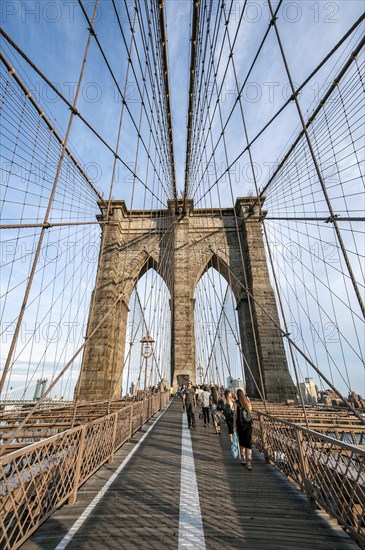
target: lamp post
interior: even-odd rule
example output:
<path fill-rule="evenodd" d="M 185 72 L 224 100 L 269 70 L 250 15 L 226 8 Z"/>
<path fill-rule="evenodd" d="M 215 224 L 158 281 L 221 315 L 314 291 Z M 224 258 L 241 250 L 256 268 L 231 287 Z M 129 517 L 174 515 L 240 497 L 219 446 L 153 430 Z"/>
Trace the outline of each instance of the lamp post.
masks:
<path fill-rule="evenodd" d="M 147 333 L 142 339 L 141 342 L 141 353 L 142 355 L 145 359 L 145 369 L 144 386 L 144 390 L 146 396 L 147 390 L 147 364 L 148 358 L 152 355 L 153 351 L 153 345 L 155 341 L 153 339 L 148 330 Z"/>
<path fill-rule="evenodd" d="M 202 381 L 203 371 L 204 370 L 202 366 L 200 364 L 197 368 L 197 373 L 200 379 L 200 385 L 202 385 Z"/>

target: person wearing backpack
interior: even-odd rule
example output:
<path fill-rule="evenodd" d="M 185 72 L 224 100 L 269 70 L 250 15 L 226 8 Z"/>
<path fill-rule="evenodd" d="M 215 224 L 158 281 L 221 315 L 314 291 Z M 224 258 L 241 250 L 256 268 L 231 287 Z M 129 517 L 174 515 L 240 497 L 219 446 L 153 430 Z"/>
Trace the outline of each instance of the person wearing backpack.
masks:
<path fill-rule="evenodd" d="M 252 427 L 253 423 L 252 414 L 252 406 L 250 401 L 241 388 L 237 390 L 236 413 L 236 427 L 241 453 L 241 465 L 247 465 L 247 470 L 252 470 Z"/>
<path fill-rule="evenodd" d="M 230 443 L 232 443 L 233 436 L 234 430 L 234 418 L 235 402 L 229 389 L 226 389 L 224 393 L 225 398 L 225 402 L 223 408 L 223 414 L 225 418 L 229 433 Z"/>

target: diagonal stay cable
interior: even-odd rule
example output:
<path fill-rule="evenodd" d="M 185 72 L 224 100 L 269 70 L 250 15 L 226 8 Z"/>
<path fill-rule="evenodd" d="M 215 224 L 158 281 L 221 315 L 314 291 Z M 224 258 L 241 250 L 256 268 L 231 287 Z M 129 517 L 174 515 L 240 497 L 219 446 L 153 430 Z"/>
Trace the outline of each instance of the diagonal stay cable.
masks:
<path fill-rule="evenodd" d="M 176 180 L 174 156 L 173 139 L 172 111 L 170 101 L 170 91 L 169 74 L 168 61 L 167 40 L 165 24 L 164 2 L 160 1 L 158 5 L 159 9 L 160 21 L 161 45 L 163 54 L 162 55 L 164 74 L 165 97 L 167 110 L 170 153 L 170 159 L 172 174 L 173 198 L 176 202 L 177 197 L 176 186 Z"/>
<path fill-rule="evenodd" d="M 161 83 L 157 81 L 158 87 L 158 97 L 157 99 L 156 88 L 154 81 L 154 76 L 156 80 L 159 73 L 156 60 L 155 49 L 152 44 L 152 32 L 148 33 L 149 39 L 148 44 L 146 40 L 146 34 L 141 16 L 141 11 L 135 3 L 134 10 L 134 16 L 138 21 L 145 53 L 145 63 L 142 62 L 135 36 L 136 31 L 131 32 L 131 43 L 130 48 L 134 44 L 135 52 L 141 74 L 143 75 L 144 71 L 143 64 L 148 70 L 150 82 L 152 88 L 154 105 L 157 115 L 158 129 L 154 118 L 154 114 L 148 89 L 145 89 L 146 95 L 146 100 L 148 104 L 148 109 L 147 108 L 143 99 L 140 83 L 141 78 L 137 75 L 131 55 L 128 53 L 128 62 L 131 68 L 146 119 L 149 120 L 148 110 L 152 114 L 149 124 L 151 130 L 153 125 L 152 137 L 156 148 L 159 152 L 159 159 L 163 165 L 165 158 L 169 158 L 169 149 L 167 143 L 164 143 L 164 147 L 165 153 L 161 153 L 162 147 L 159 141 L 159 129 L 161 134 L 163 129 L 163 125 L 159 120 L 160 107 L 164 102 L 161 96 Z M 128 51 L 128 47 L 122 22 L 116 5 L 114 0 L 112 0 L 113 9 L 125 49 Z M 124 1 L 129 27 L 135 29 L 135 22 L 132 23 L 128 8 L 128 4 Z M 148 58 L 148 54 L 152 51 L 153 63 Z M 151 68 L 152 63 L 155 68 L 154 73 Z M 146 82 L 145 77 L 142 76 L 142 82 Z M 126 93 L 121 97 L 125 98 Z M 150 19 L 148 23 L 150 26 Z"/>
<path fill-rule="evenodd" d="M 5 66 L 10 75 L 12 76 L 26 97 L 31 103 L 38 113 L 38 114 L 45 122 L 49 129 L 55 137 L 60 145 L 63 146 L 63 141 L 56 130 L 40 107 L 39 106 L 29 91 L 20 79 L 16 73 L 14 68 L 10 64 L 2 52 L 0 50 L 0 60 Z M 66 147 L 65 152 L 72 161 L 77 169 L 96 195 L 100 201 L 104 202 L 103 198 L 93 184 L 72 153 L 68 147 Z M 3 32 L 0 28 L 1 34 Z"/>
<path fill-rule="evenodd" d="M 74 119 L 76 107 L 81 87 L 91 41 L 92 29 L 97 12 L 98 0 L 95 1 L 91 27 L 89 30 L 83 58 L 80 70 L 77 87 L 75 93 L 73 104 L 60 156 L 55 176 L 52 190 L 49 198 L 47 207 L 44 218 L 44 224 L 47 224 L 51 211 L 53 201 L 56 191 L 61 170 L 66 153 L 66 149 L 71 131 L 72 125 Z M 15 349 L 19 334 L 21 325 L 33 282 L 34 276 L 40 255 L 43 241 L 45 235 L 46 227 L 42 227 L 39 238 L 27 284 L 22 302 L 18 319 L 0 382 L 0 394 L 2 391 Z"/>
<path fill-rule="evenodd" d="M 149 187 L 137 174 L 122 158 L 114 149 L 96 130 L 82 115 L 67 99 L 58 89 L 40 70 L 20 48 L 1 27 L 0 29 L 0 33 L 31 67 L 38 74 L 63 102 L 67 105 L 74 115 L 78 117 L 97 138 L 122 164 L 127 171 L 140 182 L 163 207 L 168 207 L 156 194 L 151 191 Z M 11 71 L 15 71 L 12 67 Z"/>
<path fill-rule="evenodd" d="M 303 130 L 318 179 L 320 183 L 335 231 L 338 240 L 340 245 L 347 268 L 349 272 L 354 289 L 359 305 L 364 317 L 365 317 L 365 306 L 347 253 L 340 229 L 337 223 L 335 213 L 326 186 L 312 143 L 311 139 L 308 132 L 307 125 L 304 119 L 295 88 L 291 75 L 279 32 L 271 2 L 272 1 L 268 0 L 268 4 L 273 18 L 273 24 L 281 53 L 294 98 L 296 106 Z M 365 37 L 363 37 L 347 64 L 351 64 L 365 43 Z"/>
<path fill-rule="evenodd" d="M 360 421 L 363 424 L 365 424 L 365 419 L 358 413 L 354 407 L 329 380 L 307 355 L 296 343 L 280 326 L 266 310 L 254 296 L 250 291 L 236 276 L 231 269 L 227 265 L 227 268 L 231 274 L 232 278 L 234 278 L 239 285 L 243 288 L 252 299 L 259 308 L 281 333 L 299 353 L 305 360 L 317 373 L 329 386 L 340 398 Z"/>
<path fill-rule="evenodd" d="M 222 138 L 236 107 L 241 99 L 242 93 L 248 81 L 250 75 L 256 63 L 262 49 L 268 37 L 271 28 L 271 24 L 269 24 L 252 62 L 248 70 L 245 78 L 224 125 L 222 123 L 222 130 L 216 143 L 213 149 L 209 160 L 207 161 L 206 166 L 201 175 L 200 179 L 196 185 L 196 189 L 192 196 L 194 198 L 203 179 L 208 168 L 210 162 Z M 238 27 L 237 26 L 236 34 L 231 47 L 224 73 L 224 77 L 222 80 L 209 125 L 209 130 L 211 127 L 219 104 L 221 93 L 223 88 L 224 80 L 226 74 L 230 63 L 233 58 L 234 49 L 239 29 L 243 19 L 243 11 L 242 11 Z M 216 87 L 218 88 L 217 81 L 217 71 L 214 74 L 214 82 Z M 197 202 L 200 202 L 205 195 L 212 189 L 210 187 L 203 196 L 201 196 Z M 281 5 L 283 0 L 280 0 L 275 12 L 277 13 Z M 228 170 L 228 167 L 227 169 L 212 186 L 213 187 Z M 233 164 L 240 158 L 245 151 L 245 149 L 234 162 Z M 226 25 L 224 37 L 226 37 L 228 25 Z M 204 151 L 208 137 L 207 135 L 203 148 Z M 209 112 L 210 103 L 208 109 Z"/>
<path fill-rule="evenodd" d="M 122 100 L 125 104 L 126 109 L 130 117 L 133 126 L 137 133 L 138 138 L 140 141 L 147 155 L 149 154 L 145 141 L 140 133 L 139 128 L 133 116 L 130 108 L 124 96 L 117 79 L 114 73 L 104 50 L 95 31 L 93 29 L 92 35 L 96 43 L 104 61 L 107 67 L 111 77 L 119 93 Z M 90 28 L 90 19 L 83 4 L 82 0 L 78 0 L 78 2 L 85 18 Z M 161 180 L 160 181 L 161 185 L 165 192 L 167 197 L 168 195 Z M 145 109 L 145 106 L 142 99 L 142 105 Z"/>
<path fill-rule="evenodd" d="M 117 298 L 111 306 L 106 312 L 98 321 L 96 325 L 90 333 L 86 336 L 84 341 L 81 346 L 77 349 L 57 376 L 49 386 L 42 396 L 25 416 L 5 444 L 0 448 L 0 457 L 4 454 L 11 442 L 23 428 L 31 416 L 36 412 L 47 397 L 75 360 L 84 349 L 88 343 L 99 329 L 107 317 L 113 314 L 115 308 L 120 302 L 124 300 L 124 288 Z M 173 219 L 171 224 L 168 225 L 164 234 L 171 233 L 171 229 L 176 220 Z M 145 265 L 148 262 L 149 258 L 147 257 L 144 262 Z M 161 237 L 163 240 L 164 236 Z"/>
<path fill-rule="evenodd" d="M 257 140 L 269 127 L 284 109 L 295 99 L 306 84 L 312 79 L 322 66 L 320 63 L 316 68 L 302 84 L 298 87 L 296 91 L 282 106 L 245 147 L 215 181 L 211 184 L 211 189 L 230 171 L 232 167 Z M 362 15 L 346 34 L 346 39 L 357 28 L 364 19 L 365 15 Z M 342 38 L 326 57 L 326 61 L 334 54 L 343 42 Z M 229 121 L 233 111 L 232 110 L 225 124 L 224 129 L 225 129 Z M 354 59 L 353 55 L 357 55 L 356 51 L 351 56 L 349 63 L 351 64 Z M 204 196 L 210 189 L 199 198 L 198 202 L 200 202 Z M 322 108 L 323 98 L 320 102 L 318 109 Z M 365 38 L 361 42 L 361 46 L 364 44 Z M 325 95 L 326 100 L 328 97 L 328 91 Z M 237 97 L 236 103 L 239 101 L 239 97 Z M 218 137 L 218 142 L 221 140 Z"/>

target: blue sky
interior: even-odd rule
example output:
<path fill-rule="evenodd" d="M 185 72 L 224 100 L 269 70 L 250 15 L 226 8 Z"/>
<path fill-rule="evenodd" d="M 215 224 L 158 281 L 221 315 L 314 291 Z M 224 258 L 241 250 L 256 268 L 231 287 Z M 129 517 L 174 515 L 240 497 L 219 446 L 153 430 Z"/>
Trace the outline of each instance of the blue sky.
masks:
<path fill-rule="evenodd" d="M 25 1 L 5 0 L 2 4 L 3 27 L 53 83 L 57 84 L 66 97 L 70 98 L 77 80 L 81 60 L 77 53 L 83 50 L 86 38 L 85 22 L 76 1 L 69 2 Z M 294 81 L 300 84 L 363 11 L 361 0 L 348 0 L 344 2 L 286 2 L 287 6 L 279 19 L 280 30 Z M 178 183 L 182 185 L 184 174 L 189 51 L 190 4 L 187 0 L 166 2 L 170 66 L 170 80 L 174 122 L 174 137 Z M 288 96 L 288 83 L 273 34 L 260 56 L 262 60 L 252 74 L 247 92 L 247 122 L 252 136 L 262 127 L 269 114 L 279 107 Z M 116 133 L 115 115 L 119 106 L 118 95 L 96 49 L 92 45 L 80 101 L 80 112 L 113 143 Z M 253 2 L 242 25 L 242 39 L 239 45 L 236 61 L 241 77 L 268 24 L 268 10 L 264 1 Z M 277 160 L 297 125 L 295 113 L 289 111 L 263 139 L 255 152 L 255 157 L 263 172 L 261 178 L 264 182 L 268 164 Z M 117 74 L 125 75 L 125 56 L 109 2 L 101 0 L 96 27 L 98 35 Z M 110 172 L 99 157 L 105 156 L 105 151 L 98 153 L 82 127 L 76 130 L 73 139 L 77 145 L 78 155 L 88 163 L 100 161 L 100 169 L 90 167 L 90 171 L 100 185 Z M 30 74 L 36 94 L 52 112 L 52 116 L 62 124 L 65 113 L 61 103 L 40 79 Z M 329 77 L 331 68 L 341 55 L 341 50 L 315 78 L 302 95 L 302 106 L 304 113 L 313 102 L 318 102 L 318 92 Z M 226 95 L 223 104 L 229 106 L 234 87 L 231 73 L 224 84 Z M 130 78 L 127 96 L 132 107 L 138 96 L 134 79 Z M 238 20 L 243 2 L 235 2 L 232 18 L 234 31 L 234 21 Z M 118 2 L 121 18 L 126 21 L 124 2 Z M 91 16 L 92 1 L 86 4 Z M 240 145 L 237 139 L 237 150 Z"/>
<path fill-rule="evenodd" d="M 322 338 L 342 321 L 341 330 L 351 344 L 345 354 L 348 358 L 352 387 L 364 394 L 364 372 L 357 356 L 350 351 L 350 346 L 360 347 L 354 332 L 353 313 L 341 305 L 341 299 L 356 305 L 348 280 L 342 276 L 335 280 L 336 268 L 344 270 L 332 230 L 329 226 L 309 228 L 309 234 L 301 235 L 303 228 L 266 222 L 272 248 L 285 296 L 289 320 L 295 326 L 301 324 L 308 353 L 322 364 L 331 362 L 324 348 L 329 348 L 336 361 L 333 376 L 344 391 L 345 387 L 336 371 L 344 368 L 339 340 L 319 345 Z M 87 25 L 76 1 L 3 0 L 1 7 L 2 27 L 68 99 L 72 101 L 87 38 Z M 335 1 L 285 1 L 279 13 L 278 26 L 294 82 L 299 86 L 363 12 L 362 0 Z M 191 4 L 186 0 L 166 0 L 166 13 L 177 188 L 184 187 L 188 93 Z M 275 36 L 271 31 L 242 95 L 249 139 L 253 138 L 290 95 L 288 80 Z M 121 103 L 116 87 L 94 42 L 92 41 L 77 108 L 108 143 L 115 147 Z M 133 187 L 133 176 L 118 162 L 113 194 L 133 208 L 160 208 L 166 204 L 166 194 L 157 181 L 165 181 L 163 158 L 155 157 L 158 174 L 154 181 L 151 169 L 147 174 L 146 152 L 141 144 L 136 152 L 136 130 L 126 115 L 119 150 L 123 159 L 157 194 L 153 198 L 138 181 Z M 248 156 L 246 152 L 212 191 L 205 194 L 216 177 L 225 172 L 228 165 L 222 142 L 217 148 L 214 160 L 207 167 L 202 160 L 197 168 L 192 186 L 202 179 L 194 197 L 197 206 L 232 206 L 231 190 L 234 198 L 255 191 Z M 263 186 L 272 170 L 299 131 L 299 118 L 292 102 L 252 147 L 258 186 Z M 79 120 L 75 119 L 70 138 L 73 151 L 98 189 L 108 197 L 114 157 Z M 248 2 L 240 29 L 234 56 L 238 80 L 241 85 L 269 22 L 269 13 L 266 0 Z M 60 134 L 64 135 L 70 112 L 40 78 L 3 42 L 4 52 Z M 127 56 L 109 0 L 100 0 L 95 30 L 121 88 L 126 84 Z M 300 102 L 305 118 L 313 111 L 327 87 L 361 36 L 361 27 L 316 75 L 301 93 Z M 5 286 L 10 278 L 20 285 L 9 294 L 4 320 L 9 323 L 15 318 L 32 257 L 31 251 L 40 232 L 33 230 L 32 236 L 7 232 L 7 238 L 32 245 L 19 247 L 15 256 L 19 260 L 10 273 L 5 267 Z M 292 200 L 294 183 L 285 188 L 286 194 L 274 187 L 266 201 L 269 212 L 281 215 L 285 212 L 321 212 L 322 204 L 313 199 L 306 206 L 299 197 Z M 99 208 L 85 190 L 78 198 L 72 190 L 72 206 L 66 207 L 64 198 L 52 212 L 53 222 L 75 218 L 93 221 Z M 218 86 L 222 87 L 220 106 L 223 119 L 228 116 L 236 95 L 234 75 L 231 65 L 223 78 L 229 52 L 225 44 L 220 63 L 218 48 L 214 57 Z M 96 251 L 99 244 L 99 234 L 96 227 L 89 231 L 72 232 L 60 229 L 48 238 L 50 248 L 61 236 L 61 256 L 65 259 L 69 247 L 65 243 L 75 237 L 75 258 L 87 243 Z M 27 194 L 27 205 L 21 210 L 14 204 L 8 204 L 2 216 L 9 222 L 27 219 L 42 220 L 47 194 L 44 190 L 44 202 Z M 133 52 L 136 74 L 129 72 L 126 88 L 126 99 L 135 120 L 139 121 L 140 105 L 138 89 L 142 79 L 143 66 Z M 229 165 L 240 154 L 246 145 L 240 117 L 236 111 L 227 128 Z M 95 272 L 95 259 L 76 273 L 80 284 L 87 279 L 85 294 L 80 294 L 80 304 L 87 305 Z M 302 250 L 299 260 L 289 246 L 301 244 L 309 250 L 315 249 L 318 239 L 326 240 L 328 247 L 318 253 L 323 257 L 313 264 L 313 255 Z M 309 316 L 292 304 L 296 293 L 301 304 L 307 300 L 306 310 L 316 307 L 314 322 L 320 326 L 314 339 Z M 234 36 L 245 3 L 233 2 L 229 28 L 230 36 Z M 123 1 L 117 1 L 118 11 L 128 41 L 130 37 L 128 17 Z M 347 200 L 346 210 L 352 214 L 358 209 L 358 196 Z M 145 117 L 140 125 L 145 145 L 151 138 Z M 363 274 L 354 254 L 350 254 L 357 279 L 361 282 Z M 212 121 L 214 141 L 218 139 L 220 129 L 219 116 Z M 345 244 L 351 252 L 355 249 L 353 236 L 345 232 Z M 346 188 L 350 194 L 358 189 L 357 174 Z M 67 277 L 63 271 L 63 260 L 53 266 L 59 277 Z M 326 267 L 321 259 L 332 252 L 335 261 Z M 324 289 L 328 276 L 338 299 Z M 318 309 L 315 295 L 323 292 L 323 312 Z M 308 298 L 303 284 L 306 279 L 313 296 Z M 212 3 L 212 20 L 216 16 L 219 2 Z M 16 189 L 11 192 L 21 201 L 24 191 Z M 336 209 L 345 213 L 343 202 L 337 198 Z M 359 234 L 355 245 L 363 249 L 363 239 Z M 84 3 L 91 18 L 92 1 Z M 53 317 L 45 312 L 45 319 L 53 323 Z M 80 324 L 77 342 L 82 338 L 81 319 Z M 155 131 L 151 140 L 163 138 Z M 33 316 L 39 315 L 35 299 Z M 42 279 L 38 286 L 43 289 L 47 282 Z M 324 365 L 329 377 L 331 367 Z M 361 324 L 355 324 L 361 336 Z M 136 39 L 139 46 L 141 39 L 137 32 Z M 306 271 L 306 266 L 310 266 L 311 276 Z M 153 93 L 147 83 L 146 92 Z M 65 315 L 65 306 L 59 306 Z"/>
<path fill-rule="evenodd" d="M 71 98 L 80 68 L 80 54 L 84 47 L 87 34 L 85 22 L 76 1 L 64 2 L 5 0 L 2 4 L 3 27 L 52 82 L 56 83 L 66 97 Z M 279 22 L 282 39 L 295 84 L 300 84 L 363 11 L 363 3 L 359 0 L 347 0 L 338 2 L 285 2 Z M 170 80 L 174 125 L 174 139 L 178 187 L 183 186 L 185 155 L 190 23 L 190 3 L 186 0 L 172 0 L 165 3 L 170 67 Z M 247 124 L 252 138 L 268 119 L 290 94 L 282 62 L 272 33 L 250 78 L 250 84 L 246 93 Z M 78 110 L 113 144 L 117 129 L 115 122 L 120 104 L 120 98 L 96 47 L 92 44 Z M 276 162 L 299 123 L 293 105 L 261 139 L 254 150 L 255 161 L 260 167 L 260 183 L 264 182 L 271 164 Z M 251 2 L 243 22 L 236 59 L 240 81 L 268 24 L 269 16 L 266 1 Z M 101 0 L 96 25 L 98 36 L 117 75 L 125 76 L 126 58 L 109 1 Z M 105 159 L 107 154 L 80 124 L 76 123 L 71 141 L 76 144 L 78 156 L 88 164 L 90 174 L 101 187 L 108 185 L 107 178 L 111 176 L 109 164 Z M 304 112 L 318 102 L 323 85 L 329 82 L 332 68 L 343 54 L 343 47 L 318 74 L 302 94 L 301 103 Z M 35 94 L 64 128 L 67 113 L 52 91 L 28 70 Z M 232 71 L 229 71 L 223 89 L 223 111 L 231 106 L 234 88 Z M 138 96 L 135 80 L 131 76 L 126 94 L 131 106 L 136 105 Z M 243 2 L 235 2 L 231 17 L 233 34 L 241 13 Z M 134 162 L 134 151 L 126 140 L 123 144 L 123 153 L 128 162 Z M 242 149 L 240 139 L 234 139 L 232 144 L 232 157 Z M 245 157 L 240 164 L 241 182 L 245 179 L 247 160 Z M 124 2 L 120 1 L 118 5 L 122 21 L 127 21 Z M 129 192 L 121 186 L 116 193 L 119 197 Z M 91 16 L 93 3 L 89 1 L 86 5 Z M 219 4 L 216 0 L 213 4 L 213 14 Z M 121 169 L 121 177 L 126 176 L 125 169 Z M 236 130 L 232 122 L 232 133 Z"/>

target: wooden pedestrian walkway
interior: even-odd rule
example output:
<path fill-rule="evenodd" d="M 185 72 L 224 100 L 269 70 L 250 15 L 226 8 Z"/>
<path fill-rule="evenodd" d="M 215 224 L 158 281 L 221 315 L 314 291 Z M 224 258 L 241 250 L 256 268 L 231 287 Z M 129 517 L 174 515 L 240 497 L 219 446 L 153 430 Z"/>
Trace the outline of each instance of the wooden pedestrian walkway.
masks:
<path fill-rule="evenodd" d="M 181 402 L 175 399 L 158 420 L 154 419 L 139 432 L 115 456 L 114 462 L 102 468 L 80 489 L 76 506 L 62 506 L 23 546 L 24 550 L 77 549 L 183 549 L 187 548 L 264 550 L 321 549 L 342 550 L 359 548 L 326 513 L 311 509 L 306 498 L 272 466 L 266 464 L 260 454 L 254 451 L 253 468 L 251 472 L 231 458 L 227 431 L 224 427 L 220 437 L 210 428 L 204 428 L 202 421 L 197 419 L 197 429 L 189 431 L 181 407 Z M 192 532 L 182 518 L 181 509 L 191 513 Z M 185 447 L 191 438 L 193 452 L 185 452 L 182 471 L 182 439 Z M 109 486 L 104 494 L 100 492 L 109 479 Z M 197 481 L 194 485 L 194 468 Z M 194 515 L 201 513 L 201 520 Z"/>

